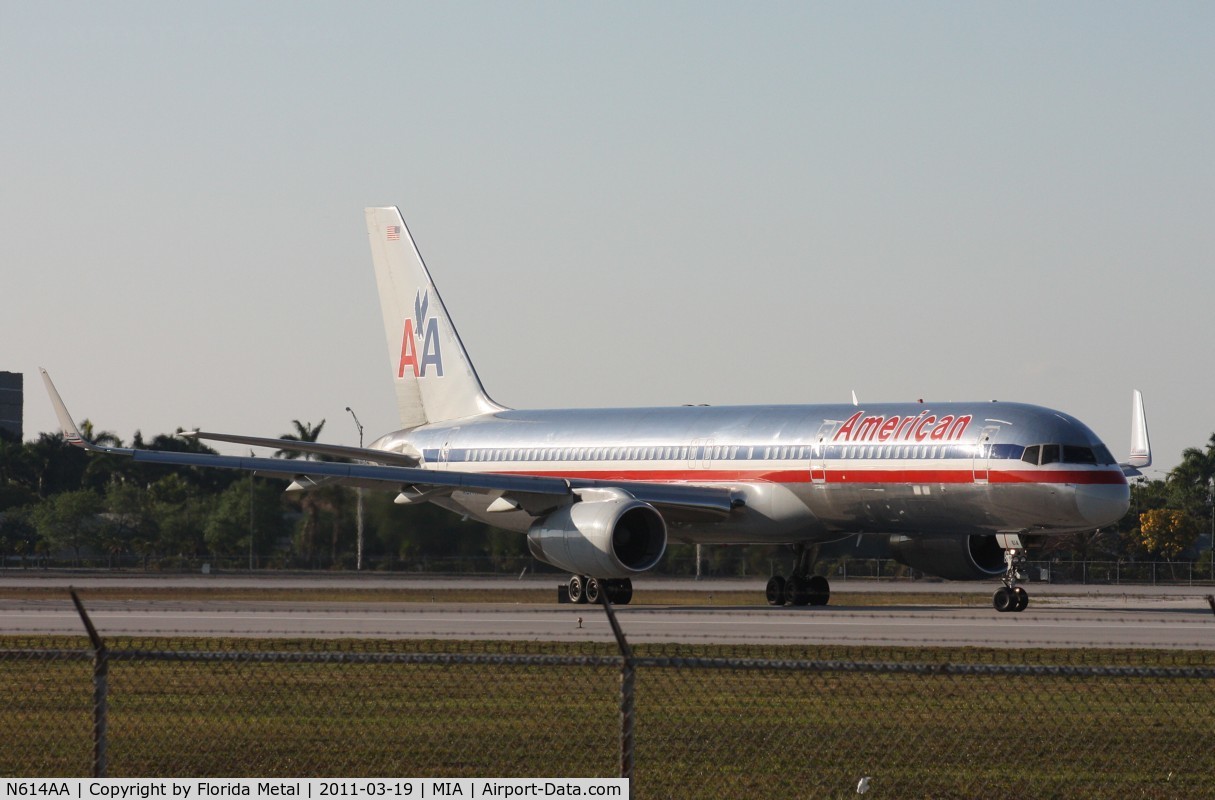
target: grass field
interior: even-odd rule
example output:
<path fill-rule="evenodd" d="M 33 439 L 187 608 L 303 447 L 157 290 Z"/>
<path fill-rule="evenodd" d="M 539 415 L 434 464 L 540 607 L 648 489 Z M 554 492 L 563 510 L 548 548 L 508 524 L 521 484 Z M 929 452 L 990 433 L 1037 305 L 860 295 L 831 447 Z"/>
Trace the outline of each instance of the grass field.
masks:
<path fill-rule="evenodd" d="M 722 661 L 714 667 L 646 664 L 638 670 L 635 797 L 854 797 L 857 780 L 869 775 L 874 797 L 1215 797 L 1215 720 L 1210 679 L 1105 674 L 937 674 L 752 666 Z M 327 777 L 614 776 L 618 770 L 619 670 L 615 665 L 508 664 L 517 655 L 612 656 L 611 645 L 503 642 L 115 639 L 109 644 L 120 655 L 110 666 L 110 774 L 114 776 L 288 776 Z M 0 775 L 87 776 L 91 761 L 91 666 L 88 658 L 35 658 L 37 650 L 84 650 L 80 637 L 0 638 Z M 1212 654 L 1195 652 L 937 649 L 847 646 L 660 646 L 637 646 L 637 656 L 854 662 L 1076 665 L 1099 663 L 1148 667 L 1213 666 Z M 485 663 L 381 664 L 340 662 L 293 663 L 264 660 L 270 652 L 320 653 L 331 660 L 352 653 L 464 653 Z M 227 652 L 226 661 L 146 660 L 136 650 Z"/>

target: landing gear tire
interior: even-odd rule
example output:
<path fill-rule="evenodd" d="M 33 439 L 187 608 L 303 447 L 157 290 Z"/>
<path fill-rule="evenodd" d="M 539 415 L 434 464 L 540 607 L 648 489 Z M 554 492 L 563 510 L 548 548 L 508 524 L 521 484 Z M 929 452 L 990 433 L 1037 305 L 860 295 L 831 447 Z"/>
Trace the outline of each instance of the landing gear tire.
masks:
<path fill-rule="evenodd" d="M 1016 604 L 1016 599 L 1012 590 L 1006 587 L 1001 587 L 993 593 L 992 600 L 993 606 L 997 611 L 1002 613 L 1010 611 L 1014 609 Z"/>
<path fill-rule="evenodd" d="M 794 575 L 789 578 L 786 583 L 786 593 L 789 604 L 795 606 L 804 606 L 811 603 L 811 593 L 808 579 Z"/>
<path fill-rule="evenodd" d="M 815 575 L 808 578 L 809 605 L 816 606 L 824 606 L 828 604 L 830 597 L 830 588 L 828 580 L 823 576 Z"/>
<path fill-rule="evenodd" d="M 781 606 L 785 605 L 786 599 L 786 581 L 781 575 L 775 575 L 768 580 L 766 588 L 766 599 L 769 605 L 774 606 Z"/>
<path fill-rule="evenodd" d="M 817 555 L 817 545 L 812 548 L 800 543 L 795 548 L 794 568 L 791 575 L 786 578 L 779 575 L 772 576 L 767 583 L 765 591 L 766 600 L 769 605 L 778 607 L 787 604 L 794 606 L 826 606 L 830 598 L 830 587 L 828 579 L 824 576 L 811 574 Z"/>
<path fill-rule="evenodd" d="M 619 605 L 626 605 L 630 603 L 632 598 L 633 592 L 632 584 L 630 579 L 620 579 L 616 580 L 607 580 L 602 582 L 603 587 L 607 594 L 607 598 L 612 604 Z"/>
<path fill-rule="evenodd" d="M 1028 592 L 1020 586 L 1017 586 L 1012 589 L 1015 599 L 1014 607 L 1011 610 L 1015 612 L 1021 612 L 1028 606 L 1029 600 Z"/>
<path fill-rule="evenodd" d="M 572 575 L 569 579 L 567 585 L 568 594 L 570 602 L 576 604 L 583 604 L 587 603 L 586 588 L 586 577 L 579 575 Z"/>
<path fill-rule="evenodd" d="M 600 597 L 603 590 L 602 582 L 598 578 L 590 577 L 586 580 L 585 591 L 585 602 L 596 605 L 600 603 Z"/>

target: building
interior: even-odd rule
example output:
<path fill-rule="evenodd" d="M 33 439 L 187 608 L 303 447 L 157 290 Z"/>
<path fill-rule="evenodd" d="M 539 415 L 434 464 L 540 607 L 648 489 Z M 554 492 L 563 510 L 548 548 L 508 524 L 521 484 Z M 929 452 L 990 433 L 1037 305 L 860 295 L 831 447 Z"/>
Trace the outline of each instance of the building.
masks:
<path fill-rule="evenodd" d="M 0 372 L 0 428 L 6 432 L 13 434 L 19 441 L 23 439 L 23 373 Z"/>

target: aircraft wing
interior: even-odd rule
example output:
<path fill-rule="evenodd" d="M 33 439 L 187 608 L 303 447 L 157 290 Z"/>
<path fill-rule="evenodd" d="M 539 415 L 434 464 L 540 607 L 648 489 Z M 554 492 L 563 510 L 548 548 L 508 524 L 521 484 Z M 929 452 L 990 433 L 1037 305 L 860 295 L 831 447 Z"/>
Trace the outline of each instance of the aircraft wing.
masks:
<path fill-rule="evenodd" d="M 682 521 L 704 517 L 722 517 L 744 504 L 742 493 L 730 487 L 604 481 L 492 473 L 441 471 L 395 465 L 308 461 L 286 461 L 282 459 L 134 449 L 100 446 L 83 439 L 45 369 L 41 373 L 67 443 L 92 451 L 127 456 L 139 462 L 184 466 L 236 469 L 294 481 L 301 485 L 339 484 L 403 492 L 407 498 L 424 499 L 456 491 L 493 495 L 537 517 L 576 500 L 580 489 L 609 487 L 621 489 Z M 252 437 L 227 437 L 226 441 L 279 447 L 296 443 L 277 439 L 256 439 Z"/>
<path fill-rule="evenodd" d="M 374 449 L 262 437 L 257 437 L 209 432 L 195 430 L 181 433 L 180 436 L 211 441 L 221 441 L 298 452 L 377 463 L 414 467 L 418 466 L 419 460 L 415 457 L 404 454 Z"/>

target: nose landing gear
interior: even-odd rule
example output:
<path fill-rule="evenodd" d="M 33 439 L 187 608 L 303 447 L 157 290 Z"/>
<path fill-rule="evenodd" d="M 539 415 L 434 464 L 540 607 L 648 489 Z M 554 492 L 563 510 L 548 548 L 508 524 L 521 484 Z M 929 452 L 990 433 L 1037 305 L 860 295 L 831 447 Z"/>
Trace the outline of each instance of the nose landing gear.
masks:
<path fill-rule="evenodd" d="M 1021 612 L 1028 606 L 1029 596 L 1025 589 L 1016 584 L 1026 577 L 1024 570 L 1027 559 L 1025 549 L 1018 534 L 996 534 L 997 540 L 1004 550 L 1006 570 L 1002 578 L 1003 586 L 995 591 L 992 598 L 993 606 L 998 612 Z"/>

